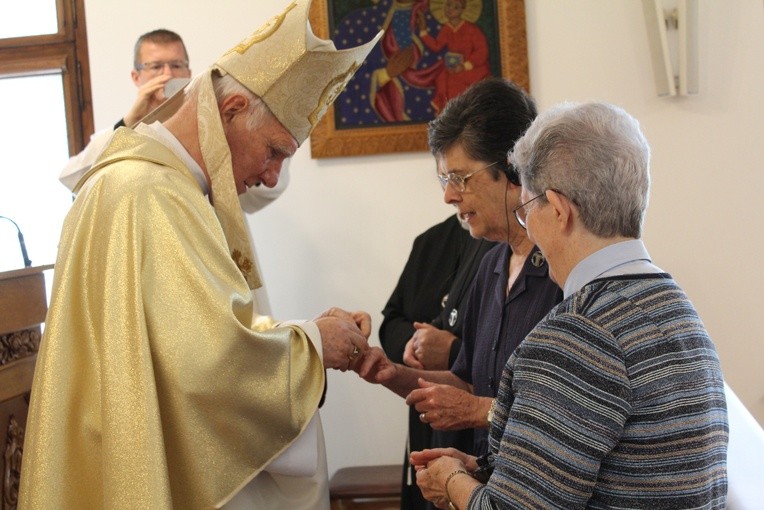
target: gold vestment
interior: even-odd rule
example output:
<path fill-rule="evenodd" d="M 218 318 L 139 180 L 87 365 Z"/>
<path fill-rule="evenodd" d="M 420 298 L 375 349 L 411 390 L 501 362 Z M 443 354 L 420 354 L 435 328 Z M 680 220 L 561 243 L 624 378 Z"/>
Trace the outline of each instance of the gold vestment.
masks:
<path fill-rule="evenodd" d="M 171 151 L 153 139 L 123 128 L 118 130 L 77 197 L 65 221 L 56 262 L 52 296 L 34 379 L 24 451 L 20 500 L 20 509 L 214 508 L 225 501 L 287 447 L 302 432 L 317 409 L 325 381 L 321 358 L 303 330 L 296 326 L 273 327 L 273 322 L 253 317 L 250 288 L 231 257 L 216 214 L 189 171 Z"/>

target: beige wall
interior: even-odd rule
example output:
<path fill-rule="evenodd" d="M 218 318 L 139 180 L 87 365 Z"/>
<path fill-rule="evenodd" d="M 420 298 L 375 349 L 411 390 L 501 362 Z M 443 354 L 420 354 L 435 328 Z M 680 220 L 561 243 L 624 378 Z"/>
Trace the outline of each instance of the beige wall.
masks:
<path fill-rule="evenodd" d="M 761 1 L 747 0 L 724 2 L 700 1 L 700 94 L 676 99 L 655 96 L 640 1 L 591 1 L 571 3 L 532 0 L 527 2 L 532 88 L 542 107 L 564 100 L 603 100 L 621 104 L 640 120 L 653 149 L 651 206 L 648 213 L 645 238 L 655 262 L 675 276 L 694 302 L 717 345 L 727 381 L 760 422 L 764 424 L 764 372 L 759 368 L 764 360 L 764 336 L 757 326 L 761 305 L 759 291 L 764 283 L 764 273 L 757 266 L 757 255 L 764 250 L 764 215 L 760 208 L 764 182 L 761 166 L 764 161 L 764 122 L 761 115 L 764 110 L 764 11 Z"/>
<path fill-rule="evenodd" d="M 656 97 L 641 6 L 637 0 L 526 1 L 532 91 L 542 109 L 562 100 L 602 100 L 620 104 L 640 119 L 653 148 L 653 190 L 645 237 L 656 264 L 673 274 L 694 301 L 717 344 L 728 382 L 761 423 L 764 419 L 764 347 L 758 327 L 758 289 L 764 288 L 764 272 L 757 268 L 757 256 L 764 251 L 764 213 L 764 174 L 760 169 L 764 156 L 764 124 L 759 116 L 764 112 L 764 14 L 761 0 L 700 1 L 700 95 L 687 98 Z M 372 314 L 376 336 L 382 308 L 400 273 L 415 235 L 451 212 L 442 202 L 430 156 L 422 153 L 313 161 L 306 146 L 293 158 L 291 186 L 278 201 L 250 221 L 275 315 L 280 318 L 309 318 L 331 305 L 365 309 Z M 135 94 L 129 78 L 133 42 L 138 34 L 162 26 L 178 31 L 186 39 L 194 71 L 200 71 L 282 7 L 286 0 L 173 0 L 86 0 L 97 129 L 110 126 L 122 115 Z M 402 460 L 406 414 L 402 400 L 349 374 L 330 372 L 328 400 L 322 410 L 331 472 L 348 465 L 393 463 Z"/>

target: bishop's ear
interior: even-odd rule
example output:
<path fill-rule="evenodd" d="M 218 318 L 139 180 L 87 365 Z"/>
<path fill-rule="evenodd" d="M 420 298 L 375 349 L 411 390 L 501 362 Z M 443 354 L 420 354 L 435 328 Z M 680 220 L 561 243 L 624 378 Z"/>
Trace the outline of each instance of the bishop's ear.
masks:
<path fill-rule="evenodd" d="M 241 94 L 232 94 L 225 98 L 220 106 L 221 116 L 226 121 L 230 121 L 237 115 L 246 112 L 249 106 L 249 101 L 247 97 Z"/>

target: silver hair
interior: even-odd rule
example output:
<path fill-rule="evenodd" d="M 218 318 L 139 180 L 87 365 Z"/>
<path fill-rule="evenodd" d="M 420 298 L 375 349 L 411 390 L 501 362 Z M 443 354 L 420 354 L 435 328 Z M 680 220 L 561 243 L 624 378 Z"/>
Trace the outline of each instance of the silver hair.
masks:
<path fill-rule="evenodd" d="M 213 73 L 213 85 L 218 105 L 222 102 L 224 98 L 234 94 L 239 94 L 248 98 L 249 102 L 249 117 L 247 120 L 247 129 L 254 129 L 276 118 L 268 107 L 259 96 L 253 93 L 230 75 L 220 76 Z M 198 88 L 199 80 L 195 80 L 191 89 L 188 95 L 195 95 Z"/>
<path fill-rule="evenodd" d="M 541 114 L 515 145 L 508 158 L 518 171 L 522 185 L 533 196 L 551 189 L 563 194 L 577 206 L 583 226 L 593 234 L 605 238 L 620 236 L 635 238 L 641 237 L 645 212 L 648 206 L 650 181 L 649 171 L 650 149 L 637 120 L 619 107 L 604 103 L 563 103 Z"/>

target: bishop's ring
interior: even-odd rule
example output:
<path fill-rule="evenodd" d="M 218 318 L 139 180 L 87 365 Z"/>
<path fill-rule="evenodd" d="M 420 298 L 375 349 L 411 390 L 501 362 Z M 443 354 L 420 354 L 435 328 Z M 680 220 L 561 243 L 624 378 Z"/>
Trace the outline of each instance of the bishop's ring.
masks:
<path fill-rule="evenodd" d="M 348 356 L 349 361 L 352 363 L 358 355 L 360 352 L 360 351 L 356 345 L 355 346 L 354 344 L 352 353 L 349 355 Z"/>

